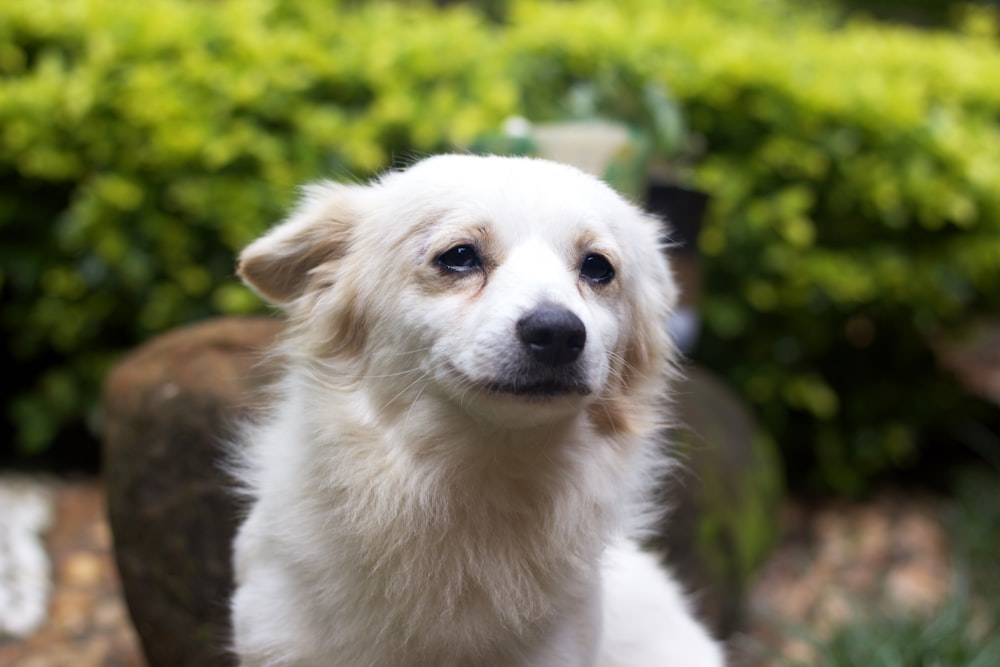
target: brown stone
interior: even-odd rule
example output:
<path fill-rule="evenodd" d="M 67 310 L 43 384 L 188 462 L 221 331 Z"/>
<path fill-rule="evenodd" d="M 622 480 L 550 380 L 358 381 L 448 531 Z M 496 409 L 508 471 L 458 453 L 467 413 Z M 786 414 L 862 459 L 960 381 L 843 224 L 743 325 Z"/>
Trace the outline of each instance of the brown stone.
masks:
<path fill-rule="evenodd" d="M 102 578 L 102 562 L 99 557 L 91 553 L 78 553 L 69 558 L 66 562 L 62 564 L 61 575 L 64 584 L 72 587 L 93 586 Z"/>
<path fill-rule="evenodd" d="M 261 359 L 282 326 L 278 321 L 262 318 L 225 318 L 175 330 L 148 343 L 122 360 L 109 375 L 104 390 L 106 483 L 115 552 L 130 613 L 151 667 L 198 667 L 230 664 L 225 647 L 228 641 L 228 600 L 231 589 L 230 547 L 238 512 L 223 465 L 223 444 L 234 426 L 253 409 L 260 390 L 273 377 Z"/>
<path fill-rule="evenodd" d="M 679 469 L 666 486 L 664 494 L 671 511 L 655 543 L 666 550 L 671 567 L 691 591 L 700 614 L 722 637 L 735 630 L 743 610 L 743 595 L 776 540 L 782 486 L 777 456 L 743 401 L 727 385 L 710 372 L 693 365 L 685 368 L 685 377 L 674 390 L 677 426 L 669 435 L 669 447 L 679 461 Z"/>

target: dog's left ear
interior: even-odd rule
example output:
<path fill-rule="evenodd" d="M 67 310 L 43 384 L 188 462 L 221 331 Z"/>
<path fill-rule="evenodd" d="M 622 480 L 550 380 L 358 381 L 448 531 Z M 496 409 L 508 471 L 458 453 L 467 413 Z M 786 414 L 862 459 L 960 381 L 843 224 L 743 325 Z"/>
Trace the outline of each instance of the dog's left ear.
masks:
<path fill-rule="evenodd" d="M 677 288 L 661 246 L 662 222 L 658 219 L 637 213 L 639 221 L 628 233 L 634 235 L 632 242 L 625 244 L 624 270 L 636 267 L 628 272 L 629 284 L 624 291 L 628 299 L 622 347 L 612 359 L 613 374 L 602 398 L 591 406 L 590 414 L 594 424 L 601 432 L 614 437 L 639 434 L 651 435 L 658 429 L 664 418 L 663 402 L 664 391 L 674 363 L 676 352 L 667 331 L 667 320 L 677 298 Z"/>
<path fill-rule="evenodd" d="M 289 304 L 304 293 L 316 268 L 343 257 L 349 245 L 355 217 L 351 209 L 351 195 L 357 186 L 346 186 L 330 182 L 305 187 L 305 196 L 291 216 L 245 248 L 240 255 L 237 272 L 243 281 L 269 302 L 281 306 Z"/>
<path fill-rule="evenodd" d="M 630 314 L 626 348 L 622 356 L 626 364 L 623 373 L 627 385 L 641 384 L 644 377 L 651 378 L 655 382 L 666 373 L 676 352 L 667 330 L 667 320 L 678 300 L 678 289 L 662 244 L 664 222 L 649 215 L 642 215 L 642 225 L 636 229 L 641 236 L 639 243 L 631 244 L 637 254 L 629 260 L 643 270 L 632 275 Z"/>
<path fill-rule="evenodd" d="M 655 362 L 671 345 L 666 329 L 667 321 L 678 300 L 678 286 L 674 278 L 663 244 L 663 240 L 666 223 L 658 218 L 643 214 L 641 233 L 645 236 L 640 243 L 633 244 L 639 254 L 633 261 L 644 270 L 635 276 L 636 280 L 632 287 L 632 313 L 630 350 L 633 357 L 628 361 L 638 369 Z"/>

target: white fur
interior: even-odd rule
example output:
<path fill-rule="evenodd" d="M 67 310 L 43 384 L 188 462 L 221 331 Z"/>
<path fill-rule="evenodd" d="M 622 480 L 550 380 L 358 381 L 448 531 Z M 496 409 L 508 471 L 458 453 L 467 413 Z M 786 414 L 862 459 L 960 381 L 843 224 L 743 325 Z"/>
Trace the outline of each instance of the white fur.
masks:
<path fill-rule="evenodd" d="M 237 588 L 233 602 L 235 649 L 244 667 L 362 667 L 537 666 L 713 667 L 724 664 L 721 651 L 691 615 L 678 587 L 650 556 L 641 553 L 624 535 L 642 527 L 642 495 L 661 468 L 655 436 L 662 425 L 672 349 L 663 328 L 676 291 L 659 247 L 658 225 L 601 183 L 574 169 L 541 160 L 439 155 L 365 186 L 314 185 L 296 212 L 241 254 L 240 275 L 263 296 L 284 308 L 291 324 L 280 350 L 287 367 L 271 416 L 245 434 L 242 477 L 253 503 L 234 545 Z M 518 321 L 545 304 L 573 313 L 584 325 L 587 337 L 579 359 L 554 369 L 537 364 L 518 335 Z M 443 266 L 441 254 L 461 244 L 476 248 L 483 265 L 464 273 Z M 609 259 L 615 276 L 601 285 L 581 276 L 581 262 L 593 253 Z"/>

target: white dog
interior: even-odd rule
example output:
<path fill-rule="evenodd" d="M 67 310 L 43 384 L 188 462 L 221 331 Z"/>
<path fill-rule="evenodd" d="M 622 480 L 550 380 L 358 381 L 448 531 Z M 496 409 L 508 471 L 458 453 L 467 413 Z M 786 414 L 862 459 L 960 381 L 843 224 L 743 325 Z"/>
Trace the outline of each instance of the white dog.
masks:
<path fill-rule="evenodd" d="M 508 667 L 715 667 L 723 664 L 722 652 L 693 617 L 677 586 L 654 560 L 626 538 L 641 524 L 642 494 L 661 469 L 655 437 L 664 420 L 664 393 L 673 351 L 663 328 L 676 290 L 660 249 L 658 225 L 602 183 L 568 166 L 524 158 L 438 156 L 364 186 L 315 185 L 293 216 L 243 251 L 238 272 L 261 296 L 286 310 L 290 325 L 280 350 L 287 369 L 271 416 L 246 434 L 243 477 L 253 502 L 235 544 L 236 591 L 233 602 L 235 649 L 244 667 Z"/>

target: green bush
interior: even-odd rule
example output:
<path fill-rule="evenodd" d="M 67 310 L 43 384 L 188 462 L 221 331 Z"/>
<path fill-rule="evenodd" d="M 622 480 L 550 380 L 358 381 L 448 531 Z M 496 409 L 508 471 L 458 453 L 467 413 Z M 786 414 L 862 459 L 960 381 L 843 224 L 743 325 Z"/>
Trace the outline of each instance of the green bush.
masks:
<path fill-rule="evenodd" d="M 127 347 L 170 326 L 210 315 L 259 309 L 259 302 L 231 279 L 235 251 L 279 218 L 302 182 L 326 176 L 363 177 L 402 157 L 464 144 L 514 111 L 517 92 L 498 75 L 497 62 L 482 55 L 483 22 L 468 11 L 437 12 L 391 5 L 374 5 L 347 12 L 328 2 L 191 2 L 163 0 L 135 3 L 42 0 L 0 6 L 0 266 L 4 366 L 22 369 L 9 375 L 4 395 L 21 450 L 45 449 L 66 423 L 87 413 L 93 426 L 100 378 L 111 361 Z"/>
<path fill-rule="evenodd" d="M 1000 301 L 1000 163 L 991 157 L 1000 149 L 1000 89 L 987 83 L 1000 62 L 996 39 L 959 38 L 856 25 L 834 33 L 817 28 L 743 38 L 733 33 L 727 44 L 693 53 L 702 71 L 700 82 L 717 82 L 716 91 L 692 94 L 688 99 L 695 125 L 709 138 L 710 151 L 699 172 L 701 185 L 716 196 L 713 217 L 701 240 L 710 261 L 704 313 L 708 331 L 700 354 L 738 384 L 779 436 L 795 481 L 850 492 L 860 491 L 872 475 L 916 460 L 920 436 L 945 427 L 969 409 L 958 389 L 935 368 L 929 340 L 981 312 L 996 312 Z M 754 43 L 752 54 L 737 45 Z"/>
<path fill-rule="evenodd" d="M 988 630 L 979 629 L 984 620 L 965 595 L 948 600 L 935 610 L 930 618 L 913 614 L 900 617 L 880 617 L 868 618 L 836 629 L 828 640 L 814 642 L 815 657 L 807 662 L 791 661 L 780 663 L 787 667 L 804 667 L 809 664 L 818 667 L 949 667 L 989 667 L 1000 662 L 1000 638 L 995 633 L 991 618 Z M 862 616 L 864 611 L 858 610 L 858 616 Z"/>
<path fill-rule="evenodd" d="M 708 271 L 703 310 L 706 327 L 697 357 L 735 383 L 755 406 L 782 447 L 793 485 L 860 493 L 874 476 L 916 462 L 923 436 L 979 409 L 935 368 L 929 340 L 976 315 L 1000 308 L 1000 129 L 1000 88 L 990 82 L 1000 65 L 995 13 L 970 14 L 965 34 L 955 36 L 855 23 L 833 30 L 822 14 L 793 15 L 780 4 L 735 5 L 719 0 L 710 4 L 678 3 L 659 20 L 650 20 L 645 3 L 538 5 L 521 15 L 515 52 L 530 99 L 544 99 L 543 91 L 563 90 L 573 79 L 611 76 L 666 83 L 686 107 L 692 127 L 704 137 L 709 150 L 697 168 L 696 181 L 715 198 L 701 241 Z"/>
<path fill-rule="evenodd" d="M 826 17 L 772 0 L 650 3 L 637 1 L 509 2 L 505 23 L 492 23 L 469 9 L 374 3 L 337 6 L 325 0 L 232 2 L 39 0 L 0 7 L 0 216 L 5 362 L 26 369 L 26 384 L 8 389 L 22 447 L 45 447 L 63 422 L 92 409 L 101 372 L 120 350 L 166 327 L 217 312 L 245 312 L 259 306 L 230 276 L 236 249 L 278 217 L 300 182 L 323 176 L 362 178 L 402 158 L 467 144 L 514 112 L 542 120 L 562 115 L 567 92 L 582 81 L 615 80 L 665 86 L 684 106 L 708 149 L 693 177 L 715 200 L 702 239 L 708 282 L 700 359 L 730 379 L 753 403 L 794 467 L 794 479 L 843 490 L 860 490 L 869 476 L 914 459 L 917 435 L 965 408 L 933 365 L 927 340 L 971 315 L 1000 308 L 1000 88 L 991 83 L 1000 67 L 994 14 L 975 13 L 963 34 L 939 34 L 852 24 L 832 29 Z"/>

